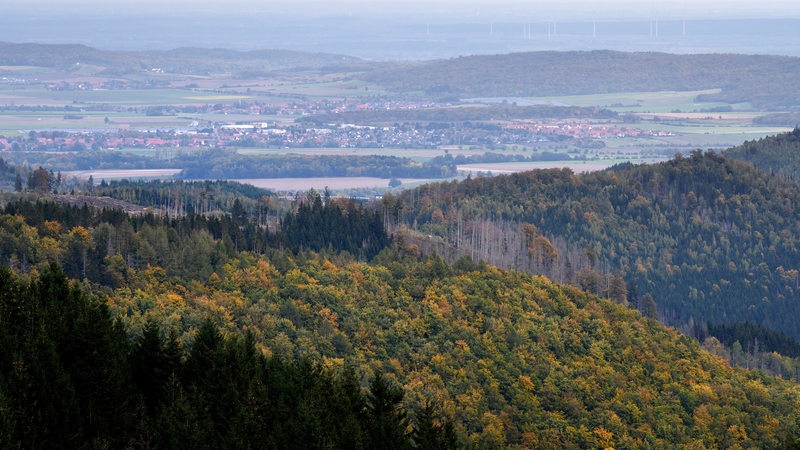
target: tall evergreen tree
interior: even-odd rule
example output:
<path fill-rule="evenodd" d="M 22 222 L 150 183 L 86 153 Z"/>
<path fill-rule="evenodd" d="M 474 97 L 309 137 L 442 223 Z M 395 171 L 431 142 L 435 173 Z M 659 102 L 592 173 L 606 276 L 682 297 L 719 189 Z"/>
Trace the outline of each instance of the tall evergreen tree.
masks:
<path fill-rule="evenodd" d="M 402 409 L 401 404 L 404 394 L 402 389 L 386 378 L 382 372 L 375 370 L 370 385 L 367 408 L 369 425 L 370 449 L 381 449 L 398 450 L 411 448 L 408 432 L 409 422 L 406 412 Z"/>
<path fill-rule="evenodd" d="M 439 419 L 434 408 L 430 402 L 426 402 L 423 407 L 416 416 L 412 433 L 412 440 L 416 449 L 425 450 L 447 450 L 459 448 L 452 421 Z"/>

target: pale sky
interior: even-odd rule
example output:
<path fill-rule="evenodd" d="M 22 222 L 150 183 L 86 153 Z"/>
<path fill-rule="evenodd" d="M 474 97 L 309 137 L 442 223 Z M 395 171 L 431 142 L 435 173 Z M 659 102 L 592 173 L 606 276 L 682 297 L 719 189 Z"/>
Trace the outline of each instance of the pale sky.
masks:
<path fill-rule="evenodd" d="M 540 13 L 557 14 L 559 19 L 568 18 L 576 14 L 582 15 L 589 14 L 611 19 L 657 15 L 667 17 L 703 18 L 709 15 L 724 17 L 771 17 L 781 16 L 800 17 L 800 0 L 766 0 L 762 1 L 746 0 L 599 0 L 595 1 L 581 0 L 432 0 L 428 1 L 414 0 L 328 0 L 224 0 L 220 1 L 202 0 L 1 0 L 8 7 L 40 9 L 45 15 L 47 6 L 102 10 L 148 10 L 153 13 L 160 11 L 177 9 L 188 10 L 265 10 L 272 9 L 309 14 L 318 13 L 333 14 L 394 13 L 401 11 L 408 15 L 433 13 L 431 12 L 472 14 L 476 17 L 485 16 Z M 0 6 L 1 13 L 5 6 Z"/>
<path fill-rule="evenodd" d="M 437 58 L 479 53 L 504 53 L 517 51 L 610 49 L 626 51 L 659 51 L 681 53 L 712 52 L 734 52 L 800 55 L 800 26 L 792 21 L 778 20 L 735 23 L 727 19 L 800 19 L 800 0 L 356 0 L 0 0 L 0 42 L 77 43 L 107 49 L 165 49 L 188 46 L 246 49 L 276 48 L 346 54 L 373 59 Z"/>

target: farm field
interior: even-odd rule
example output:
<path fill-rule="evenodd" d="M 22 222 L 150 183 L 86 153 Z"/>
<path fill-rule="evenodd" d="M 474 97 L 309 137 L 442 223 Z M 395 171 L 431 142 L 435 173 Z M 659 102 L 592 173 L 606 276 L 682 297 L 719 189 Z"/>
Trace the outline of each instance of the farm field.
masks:
<path fill-rule="evenodd" d="M 764 133 L 751 133 L 741 134 L 722 133 L 718 134 L 676 134 L 672 136 L 658 137 L 645 140 L 630 140 L 626 139 L 616 140 L 603 140 L 607 145 L 606 150 L 614 150 L 628 152 L 656 153 L 660 154 L 673 153 L 678 151 L 683 152 L 695 149 L 709 149 L 720 151 L 738 145 L 747 140 L 759 139 L 771 135 Z"/>
<path fill-rule="evenodd" d="M 385 95 L 387 92 L 376 85 L 360 81 L 346 80 L 336 80 L 332 81 L 311 82 L 277 86 L 275 86 L 273 92 L 292 94 L 316 97 L 329 97 L 333 96 L 344 97 L 359 97 Z"/>
<path fill-rule="evenodd" d="M 508 99 L 509 102 L 516 100 L 524 102 L 588 107 L 597 106 L 607 108 L 617 112 L 658 113 L 669 113 L 679 110 L 685 112 L 697 111 L 730 106 L 726 103 L 716 102 L 696 102 L 697 95 L 720 93 L 720 89 L 710 89 L 712 90 L 688 91 L 634 92 L 622 93 L 609 93 L 585 95 L 555 96 L 550 97 L 530 98 Z M 734 109 L 744 109 L 750 106 L 746 104 L 734 105 Z"/>
<path fill-rule="evenodd" d="M 135 180 L 144 179 L 169 179 L 180 173 L 181 169 L 132 169 L 130 170 L 92 170 L 72 171 L 64 172 L 65 175 L 74 177 L 85 180 L 91 176 L 95 182 L 125 179 Z"/>
<path fill-rule="evenodd" d="M 767 135 L 780 133 L 792 130 L 788 127 L 762 126 L 757 126 L 725 123 L 721 121 L 717 122 L 710 121 L 706 123 L 695 123 L 691 122 L 679 123 L 642 123 L 633 125 L 633 127 L 646 130 L 657 131 L 662 131 L 689 134 L 704 134 L 733 135 L 737 134 L 748 135 Z"/>
<path fill-rule="evenodd" d="M 186 128 L 194 121 L 183 117 L 171 116 L 151 116 L 109 113 L 79 112 L 72 118 L 65 116 L 63 112 L 16 113 L 0 112 L 0 135 L 7 136 L 13 136 L 27 133 L 31 131 L 52 130 L 80 132 L 79 131 L 105 132 L 123 129 L 169 129 Z M 109 122 L 104 122 L 107 117 Z"/>
<path fill-rule="evenodd" d="M 117 89 L 113 90 L 101 89 L 50 90 L 42 88 L 17 89 L 0 91 L 0 104 L 35 105 L 56 106 L 90 104 L 99 104 L 133 106 L 205 104 L 210 103 L 235 101 L 252 98 L 247 95 L 220 94 L 177 88 L 153 89 Z"/>

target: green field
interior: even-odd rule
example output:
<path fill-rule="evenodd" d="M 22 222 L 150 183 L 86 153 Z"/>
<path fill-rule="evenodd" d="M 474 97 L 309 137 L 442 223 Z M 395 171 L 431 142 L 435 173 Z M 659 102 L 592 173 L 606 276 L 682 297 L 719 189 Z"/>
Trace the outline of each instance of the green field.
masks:
<path fill-rule="evenodd" d="M 382 95 L 386 95 L 387 91 L 374 84 L 356 80 L 346 79 L 341 80 L 301 83 L 289 83 L 277 86 L 276 91 L 286 94 L 295 94 L 314 97 L 362 97 Z"/>
<path fill-rule="evenodd" d="M 763 136 L 781 133 L 792 130 L 786 127 L 762 126 L 728 125 L 723 123 L 717 124 L 692 124 L 688 123 L 680 124 L 652 123 L 643 123 L 630 126 L 632 127 L 645 130 L 675 132 L 676 133 L 697 134 L 734 135 L 759 135 Z"/>
<path fill-rule="evenodd" d="M 246 95 L 236 95 L 212 93 L 207 93 L 186 89 L 132 89 L 110 90 L 69 90 L 61 91 L 49 90 L 43 87 L 37 88 L 6 90 L 0 90 L 0 104 L 33 105 L 56 106 L 90 104 L 98 104 L 118 106 L 157 106 L 223 103 L 252 98 Z"/>
<path fill-rule="evenodd" d="M 145 129 L 186 127 L 192 120 L 175 116 L 145 116 L 140 114 L 90 111 L 78 111 L 66 113 L 62 111 L 42 111 L 40 112 L 0 112 L 0 135 L 13 136 L 33 130 L 114 130 L 122 128 Z M 68 118 L 67 115 L 76 117 Z M 104 122 L 107 117 L 109 122 Z"/>
<path fill-rule="evenodd" d="M 643 112 L 666 113 L 677 111 L 690 112 L 710 109 L 720 107 L 732 106 L 735 110 L 748 110 L 749 104 L 730 105 L 726 103 L 700 103 L 695 101 L 697 95 L 719 93 L 720 89 L 715 90 L 647 92 L 597 94 L 587 95 L 545 97 L 536 99 L 557 104 L 565 104 L 573 106 L 583 106 L 587 107 L 596 106 L 604 107 L 617 112 Z"/>

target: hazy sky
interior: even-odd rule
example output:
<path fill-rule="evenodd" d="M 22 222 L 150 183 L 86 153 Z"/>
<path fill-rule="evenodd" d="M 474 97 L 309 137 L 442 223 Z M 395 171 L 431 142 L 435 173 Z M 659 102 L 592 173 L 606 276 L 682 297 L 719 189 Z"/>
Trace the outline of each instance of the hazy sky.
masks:
<path fill-rule="evenodd" d="M 483 16 L 487 19 L 518 14 L 551 14 L 553 19 L 563 20 L 577 16 L 592 15 L 606 19 L 636 18 L 641 16 L 656 15 L 665 17 L 706 18 L 710 15 L 723 18 L 738 17 L 768 17 L 785 16 L 800 17 L 800 0 L 693 0 L 595 0 L 494 0 L 432 0 L 428 1 L 410 0 L 348 0 L 344 1 L 296 0 L 226 0 L 222 1 L 194 0 L 1 0 L 7 7 L 35 9 L 46 15 L 48 6 L 57 8 L 66 7 L 79 10 L 114 11 L 118 12 L 133 11 L 156 14 L 162 11 L 182 10 L 186 12 L 197 11 L 273 10 L 301 14 L 340 14 L 349 15 L 385 13 L 411 15 L 444 14 L 472 15 L 477 20 Z"/>
<path fill-rule="evenodd" d="M 240 49 L 272 48 L 339 53 L 378 59 L 435 58 L 467 54 L 541 50 L 584 50 L 604 48 L 631 51 L 659 51 L 681 53 L 712 52 L 737 52 L 799 55 L 800 47 L 800 0 L 557 0 L 113 0 L 0 0 L 0 42 L 77 43 L 107 49 L 168 49 L 183 46 L 212 47 Z M 728 23 L 727 19 L 777 19 L 798 20 L 738 23 Z"/>

